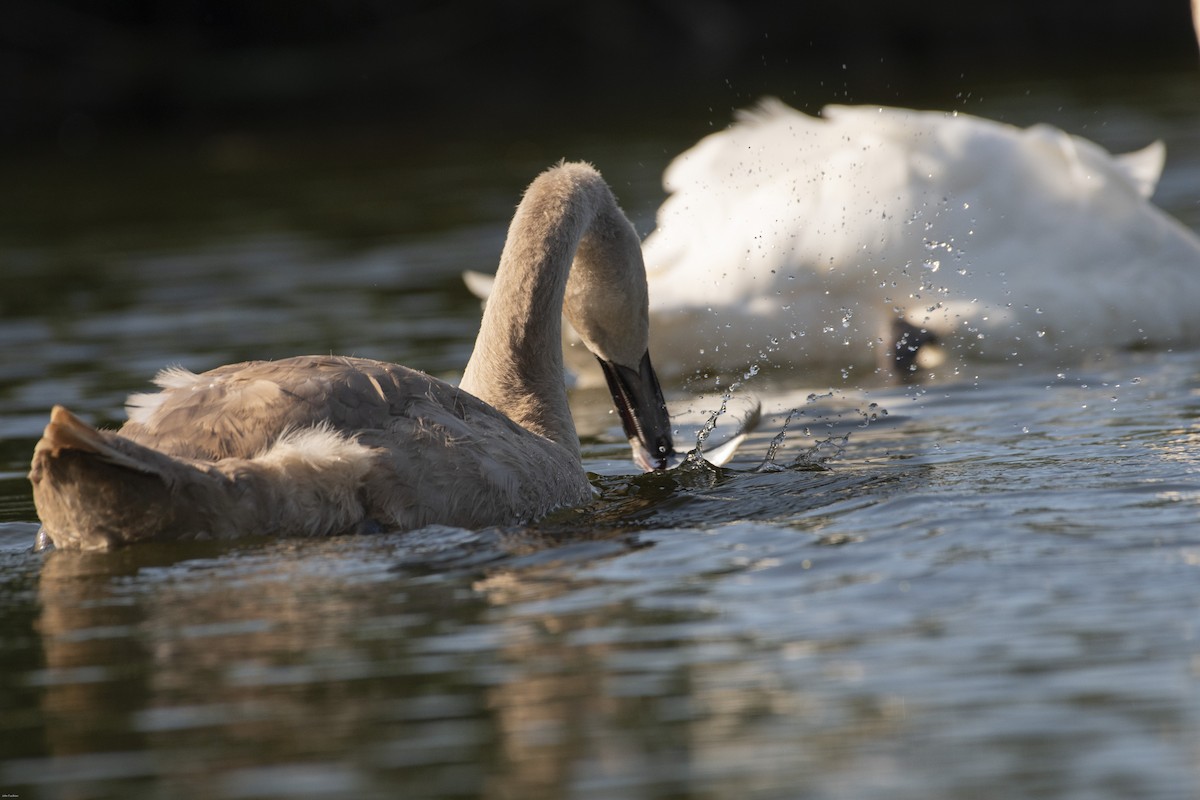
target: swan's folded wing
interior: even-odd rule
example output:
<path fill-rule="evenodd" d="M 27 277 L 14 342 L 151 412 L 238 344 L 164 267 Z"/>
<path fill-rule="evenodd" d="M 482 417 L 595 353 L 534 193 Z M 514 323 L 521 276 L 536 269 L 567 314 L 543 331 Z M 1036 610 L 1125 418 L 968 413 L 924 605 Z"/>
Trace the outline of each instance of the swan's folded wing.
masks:
<path fill-rule="evenodd" d="M 197 375 L 181 370 L 164 371 L 156 380 L 162 392 L 132 396 L 128 402 L 129 422 L 121 429 L 122 436 L 172 455 L 209 460 L 253 457 L 263 452 L 287 432 L 323 424 L 343 434 L 389 428 L 394 417 L 405 415 L 414 398 L 435 395 L 449 408 L 453 408 L 455 389 L 432 378 L 416 370 L 372 360 L 327 356 L 306 356 L 268 362 L 250 362 L 222 367 Z"/>

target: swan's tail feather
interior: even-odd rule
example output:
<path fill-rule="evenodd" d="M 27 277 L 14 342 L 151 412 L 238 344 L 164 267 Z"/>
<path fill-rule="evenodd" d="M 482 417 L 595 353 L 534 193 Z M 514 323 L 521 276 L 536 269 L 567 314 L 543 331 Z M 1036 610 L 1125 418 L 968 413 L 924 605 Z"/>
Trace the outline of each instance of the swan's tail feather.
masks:
<path fill-rule="evenodd" d="M 89 454 L 116 466 L 151 475 L 158 473 L 150 464 L 125 454 L 109 443 L 104 434 L 88 425 L 63 406 L 57 405 L 52 408 L 50 422 L 44 430 L 42 438 L 35 447 L 35 465 L 38 452 L 44 452 L 51 457 L 57 457 L 65 450 Z"/>
<path fill-rule="evenodd" d="M 55 406 L 41 439 L 35 447 L 29 478 L 33 486 L 34 499 L 43 527 L 38 542 L 52 541 L 56 546 L 77 549 L 108 549 L 118 544 L 156 536 L 162 531 L 181 524 L 181 503 L 172 501 L 177 485 L 200 484 L 213 480 L 196 466 L 135 443 L 115 434 L 94 429 L 62 406 Z"/>
<path fill-rule="evenodd" d="M 365 523 L 361 494 L 376 455 L 374 450 L 323 425 L 283 434 L 268 450 L 251 458 L 232 458 L 209 462 L 173 456 L 116 433 L 94 429 L 64 408 L 56 405 L 41 439 L 35 447 L 29 477 L 42 529 L 38 539 L 38 549 L 49 543 L 60 549 L 103 550 L 138 541 L 222 538 L 243 534 L 325 535 L 358 530 Z"/>

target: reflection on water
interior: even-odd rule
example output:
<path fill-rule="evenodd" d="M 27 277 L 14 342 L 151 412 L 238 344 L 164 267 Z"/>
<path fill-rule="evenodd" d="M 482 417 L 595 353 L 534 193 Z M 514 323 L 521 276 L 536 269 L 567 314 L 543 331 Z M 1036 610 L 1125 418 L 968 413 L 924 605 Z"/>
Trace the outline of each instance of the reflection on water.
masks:
<path fill-rule="evenodd" d="M 0 336 L 10 347 L 0 361 L 0 792 L 40 798 L 475 797 L 1184 798 L 1200 793 L 1200 422 L 1200 355 L 1136 352 L 1051 373 L 1011 365 L 963 366 L 943 382 L 901 387 L 765 369 L 731 400 L 739 414 L 756 394 L 768 414 L 740 457 L 725 470 L 693 465 L 668 475 L 632 476 L 621 428 L 603 394 L 582 388 L 572 396 L 598 501 L 529 527 L 294 542 L 250 541 L 149 546 L 108 554 L 30 553 L 36 526 L 24 471 L 50 405 L 63 401 L 101 423 L 120 420 L 122 399 L 167 363 L 199 369 L 239 359 L 334 351 L 403 361 L 452 379 L 466 360 L 479 314 L 458 273 L 494 265 L 516 194 L 547 161 L 545 148 L 488 149 L 388 160 L 368 147 L 303 171 L 269 149 L 179 168 L 162 150 L 135 161 L 129 195 L 103 202 L 113 164 L 50 175 L 77 192 L 55 194 L 46 181 L 24 202 L 0 198 L 0 292 Z M 1165 135 L 1171 151 L 1158 202 L 1196 228 L 1200 145 L 1191 77 L 1152 92 L 1098 95 L 1064 123 L 1052 94 L 988 99 L 992 116 L 1050 118 L 1121 151 Z M 597 136 L 553 146 L 597 162 L 644 231 L 654 212 L 660 167 L 698 133 L 659 139 Z M 720 403 L 724 386 L 699 378 L 669 391 L 681 442 L 690 440 Z M 786 437 L 763 466 L 789 411 Z"/>
<path fill-rule="evenodd" d="M 102 780 L 113 793 L 139 793 L 149 781 L 174 797 L 288 795 L 288 785 L 333 796 L 369 796 L 402 784 L 408 796 L 556 797 L 574 788 L 586 796 L 610 796 L 635 776 L 654 794 L 745 783 L 746 758 L 767 764 L 796 746 L 788 763 L 835 763 L 849 741 L 885 736 L 895 728 L 894 710 L 866 703 L 823 721 L 819 736 L 779 743 L 775 753 L 761 752 L 759 721 L 803 711 L 808 702 L 747 657 L 755 648 L 753 631 L 728 631 L 717 610 L 667 595 L 643 604 L 636 574 L 622 576 L 621 558 L 641 552 L 643 578 L 673 573 L 683 582 L 779 566 L 780 559 L 738 555 L 704 535 L 684 530 L 644 538 L 634 529 L 618 527 L 586 538 L 550 530 L 472 534 L 450 531 L 309 543 L 256 543 L 238 546 L 148 547 L 110 555 L 50 554 L 39 572 L 37 626 L 46 663 L 24 677 L 38 692 L 51 762 L 25 758 L 5 765 L 5 780 L 35 787 L 80 787 Z M 724 743 L 745 740 L 745 753 Z"/>
<path fill-rule="evenodd" d="M 412 646 L 471 624 L 480 604 L 461 583 L 433 581 L 410 587 L 397 586 L 389 574 L 385 550 L 370 555 L 385 558 L 372 570 L 339 554 L 349 543 L 336 543 L 324 557 L 288 548 L 208 554 L 179 565 L 177 552 L 140 553 L 120 563 L 54 554 L 41 571 L 39 629 L 45 644 L 46 668 L 33 677 L 43 686 L 51 753 L 64 756 L 94 753 L 99 740 L 132 781 L 158 774 L 172 796 L 238 796 L 264 772 L 285 777 L 291 763 L 327 773 L 321 780 L 351 780 L 351 785 L 334 784 L 329 793 L 360 790 L 358 773 L 342 769 L 322 770 L 310 759 L 339 742 L 365 764 L 385 774 L 391 767 L 389 751 L 403 752 L 407 741 L 431 749 L 457 724 L 462 730 L 448 756 L 450 763 L 472 764 L 483 756 L 477 746 L 491 737 L 473 730 L 481 723 L 470 718 L 478 703 L 461 695 L 461 686 L 472 671 L 471 660 Z M 433 787 L 438 782 L 436 765 L 426 777 L 418 769 L 407 780 Z"/>

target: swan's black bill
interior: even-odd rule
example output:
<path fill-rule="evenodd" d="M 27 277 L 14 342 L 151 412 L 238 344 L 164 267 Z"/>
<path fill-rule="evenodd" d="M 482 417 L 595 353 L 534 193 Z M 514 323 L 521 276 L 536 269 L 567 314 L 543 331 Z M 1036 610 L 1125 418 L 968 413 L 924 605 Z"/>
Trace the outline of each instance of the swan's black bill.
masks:
<path fill-rule="evenodd" d="M 669 416 L 658 379 L 653 369 L 647 352 L 642 358 L 637 370 L 599 359 L 613 399 L 621 418 L 623 427 L 632 447 L 635 462 L 645 471 L 667 469 L 674 455 Z"/>

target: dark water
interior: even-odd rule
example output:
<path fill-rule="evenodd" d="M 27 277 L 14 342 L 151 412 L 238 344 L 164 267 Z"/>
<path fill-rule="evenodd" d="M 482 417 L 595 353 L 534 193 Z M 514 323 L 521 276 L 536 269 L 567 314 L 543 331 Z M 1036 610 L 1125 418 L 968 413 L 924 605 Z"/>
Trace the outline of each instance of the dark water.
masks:
<path fill-rule="evenodd" d="M 765 371 L 732 398 L 738 412 L 757 395 L 768 418 L 732 467 L 633 477 L 618 425 L 602 396 L 583 390 L 574 396 L 587 463 L 602 494 L 592 508 L 563 513 L 534 527 L 334 539 L 157 545 L 98 555 L 29 552 L 37 526 L 24 471 L 50 405 L 62 402 L 101 423 L 119 422 L 123 399 L 167 363 L 199 370 L 238 359 L 330 351 L 398 360 L 453 379 L 469 354 L 479 307 L 460 285 L 459 271 L 493 266 L 518 192 L 538 170 L 562 156 L 593 159 L 644 231 L 652 223 L 662 166 L 704 131 L 680 123 L 677 129 L 504 144 L 450 143 L 397 154 L 381 139 L 280 144 L 252 139 L 157 146 L 117 157 L 12 166 L 25 194 L 4 198 L 0 395 L 0 791 L 26 798 L 490 797 L 661 798 L 1194 798 L 1200 787 L 1200 353 L 1131 353 L 1061 371 L 1004 364 L 964 368 L 952 379 L 904 388 Z M 1200 229 L 1200 83 L 1183 74 L 1144 85 L 1116 79 L 1073 87 L 998 87 L 967 110 L 1021 122 L 1049 120 L 1122 151 L 1163 136 L 1170 156 L 1156 202 Z M 669 393 L 685 441 L 721 400 L 714 386 L 673 387 Z M 760 468 L 787 411 L 795 410 L 772 468 Z"/>

